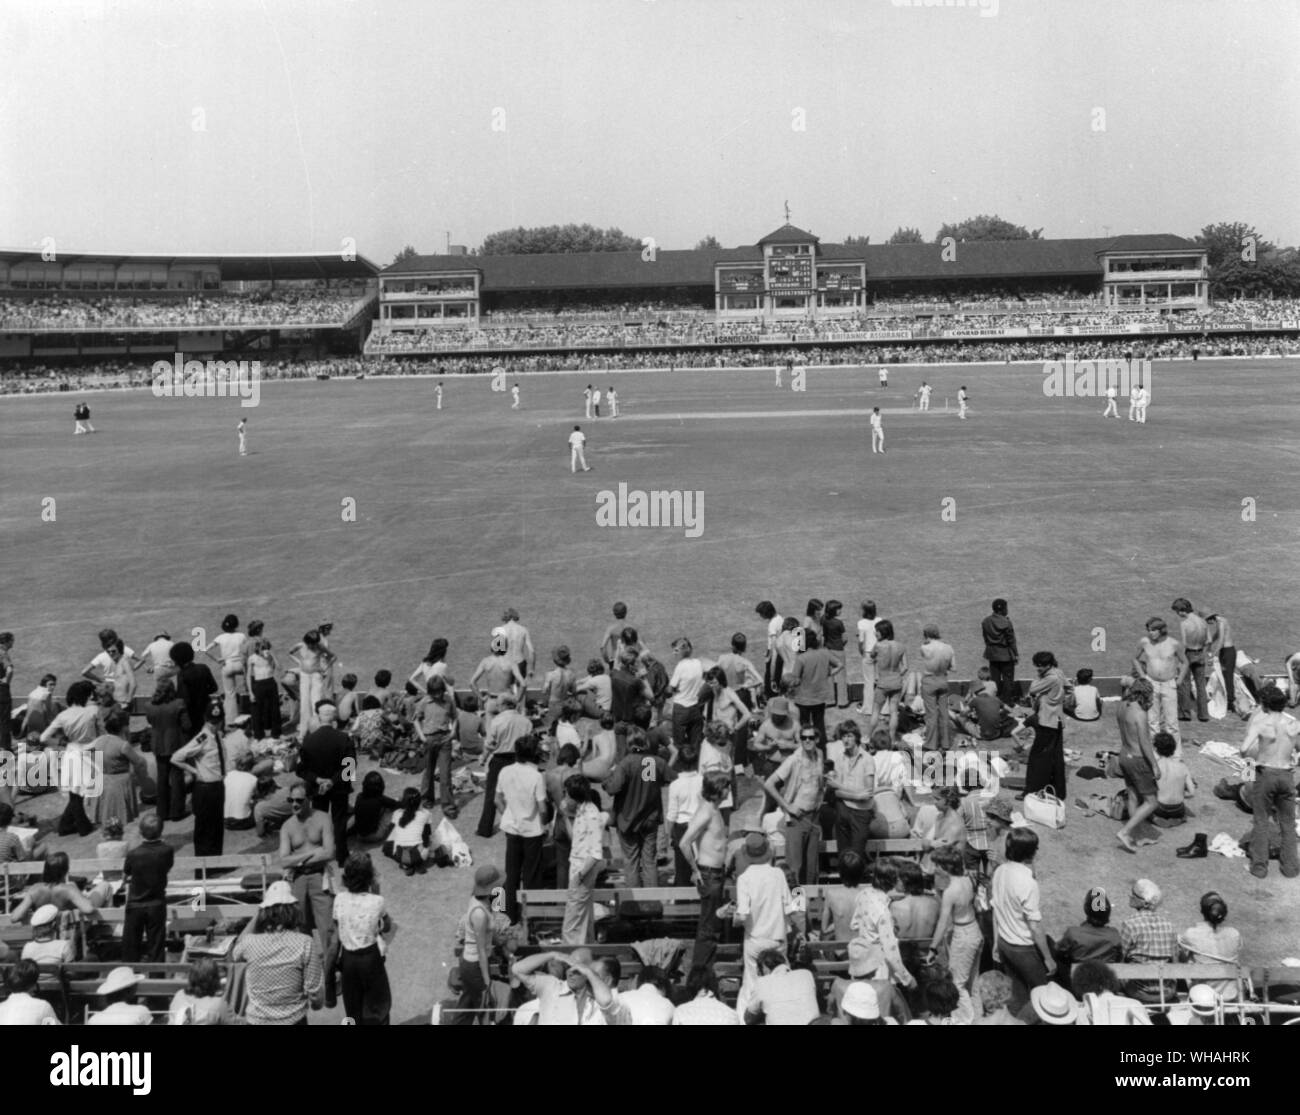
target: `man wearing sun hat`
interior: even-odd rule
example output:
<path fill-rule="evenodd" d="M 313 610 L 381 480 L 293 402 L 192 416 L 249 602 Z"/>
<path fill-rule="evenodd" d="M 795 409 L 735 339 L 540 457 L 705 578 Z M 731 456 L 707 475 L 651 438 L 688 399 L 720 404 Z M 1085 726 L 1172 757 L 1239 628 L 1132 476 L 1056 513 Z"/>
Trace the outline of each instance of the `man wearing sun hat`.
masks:
<path fill-rule="evenodd" d="M 33 960 L 38 964 L 54 964 L 71 963 L 75 958 L 75 943 L 70 939 L 60 939 L 58 935 L 60 911 L 54 904 L 45 904 L 36 910 L 30 919 L 34 937 L 23 945 L 21 958 Z"/>
<path fill-rule="evenodd" d="M 88 1020 L 87 1025 L 139 1026 L 152 1024 L 152 1015 L 147 1007 L 137 1002 L 136 988 L 143 978 L 127 966 L 121 966 L 113 969 L 99 987 L 97 993 L 105 1003 L 104 1009 L 92 1015 Z"/>
<path fill-rule="evenodd" d="M 787 950 L 788 919 L 794 908 L 785 873 L 770 863 L 771 855 L 768 839 L 763 833 L 750 832 L 743 850 L 751 865 L 736 879 L 736 898 L 732 912 L 736 922 L 744 926 L 743 958 L 744 974 L 736 1008 L 742 1019 L 754 983 L 758 977 L 757 956 L 769 949 Z M 725 917 L 725 908 L 718 913 Z"/>

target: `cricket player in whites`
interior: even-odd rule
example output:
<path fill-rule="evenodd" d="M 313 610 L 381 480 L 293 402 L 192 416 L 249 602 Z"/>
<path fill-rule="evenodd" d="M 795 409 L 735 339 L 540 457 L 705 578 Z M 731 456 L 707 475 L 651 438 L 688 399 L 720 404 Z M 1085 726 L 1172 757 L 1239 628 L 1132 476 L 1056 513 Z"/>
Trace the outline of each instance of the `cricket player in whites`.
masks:
<path fill-rule="evenodd" d="M 607 390 L 606 397 L 609 407 L 611 418 L 618 418 L 618 398 L 614 387 L 612 386 Z"/>
<path fill-rule="evenodd" d="M 882 389 L 888 389 L 888 368 L 881 366 L 878 373 L 879 383 L 879 387 Z"/>
<path fill-rule="evenodd" d="M 959 418 L 964 420 L 967 416 L 967 407 L 968 397 L 965 385 L 962 385 L 959 389 L 958 395 L 959 411 Z"/>
<path fill-rule="evenodd" d="M 930 398 L 932 389 L 928 383 L 923 381 L 917 392 L 918 407 L 919 411 L 929 411 Z"/>
<path fill-rule="evenodd" d="M 1139 384 L 1134 382 L 1130 388 L 1129 399 L 1128 420 L 1135 421 L 1137 408 L 1138 408 L 1141 396 L 1141 388 Z"/>
<path fill-rule="evenodd" d="M 1117 393 L 1116 388 L 1113 383 L 1109 383 L 1106 389 L 1106 396 L 1107 402 L 1103 417 L 1113 416 L 1117 418 L 1120 417 L 1117 406 Z"/>
<path fill-rule="evenodd" d="M 441 411 L 442 407 L 443 389 L 441 382 L 435 384 L 435 391 L 436 409 Z"/>
<path fill-rule="evenodd" d="M 879 407 L 874 407 L 870 420 L 872 453 L 885 453 L 882 416 Z"/>
<path fill-rule="evenodd" d="M 246 440 L 247 428 L 247 418 L 241 418 L 237 426 L 238 442 L 238 450 L 241 457 L 247 455 L 247 444 Z"/>
<path fill-rule="evenodd" d="M 512 399 L 512 403 L 511 410 L 517 410 L 520 406 L 520 389 L 518 383 L 513 384 L 511 389 Z"/>
<path fill-rule="evenodd" d="M 580 464 L 583 472 L 590 471 L 585 460 L 584 448 L 586 439 L 579 425 L 575 425 L 568 439 L 571 447 L 571 472 L 575 474 Z"/>
<path fill-rule="evenodd" d="M 1151 397 L 1151 392 L 1148 386 L 1142 384 L 1138 389 L 1137 412 L 1136 422 L 1145 424 L 1147 419 L 1147 410 Z"/>

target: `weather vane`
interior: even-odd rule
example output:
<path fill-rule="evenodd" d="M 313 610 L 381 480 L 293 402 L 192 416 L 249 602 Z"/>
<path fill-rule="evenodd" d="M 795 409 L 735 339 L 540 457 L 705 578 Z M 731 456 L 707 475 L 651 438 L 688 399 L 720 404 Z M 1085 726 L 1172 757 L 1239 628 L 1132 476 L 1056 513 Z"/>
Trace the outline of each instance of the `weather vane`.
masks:
<path fill-rule="evenodd" d="M 790 219 L 790 210 L 788 200 L 784 203 L 785 219 L 785 223 L 789 225 Z"/>

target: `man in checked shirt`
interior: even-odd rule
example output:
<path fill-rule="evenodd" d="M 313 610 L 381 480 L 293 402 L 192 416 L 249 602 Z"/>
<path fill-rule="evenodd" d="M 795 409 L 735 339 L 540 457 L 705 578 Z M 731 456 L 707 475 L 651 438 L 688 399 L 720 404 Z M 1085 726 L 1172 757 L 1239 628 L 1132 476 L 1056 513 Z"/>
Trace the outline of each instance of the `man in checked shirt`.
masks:
<path fill-rule="evenodd" d="M 1150 879 L 1139 879 L 1134 883 L 1130 897 L 1130 905 L 1137 911 L 1120 925 L 1120 934 L 1124 961 L 1128 963 L 1171 962 L 1174 956 L 1178 933 L 1169 918 L 1157 912 L 1163 897 L 1160 888 Z M 1160 981 L 1148 980 L 1129 981 L 1126 992 L 1143 1003 L 1160 1002 Z M 1166 998 L 1172 998 L 1174 989 L 1172 984 L 1166 986 Z"/>

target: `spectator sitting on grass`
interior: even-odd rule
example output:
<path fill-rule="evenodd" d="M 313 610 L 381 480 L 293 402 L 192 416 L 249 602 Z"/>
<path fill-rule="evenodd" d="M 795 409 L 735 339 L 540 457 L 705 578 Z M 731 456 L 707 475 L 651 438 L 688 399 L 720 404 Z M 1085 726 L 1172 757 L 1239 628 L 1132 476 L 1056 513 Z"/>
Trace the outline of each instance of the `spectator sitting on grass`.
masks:
<path fill-rule="evenodd" d="M 386 785 L 382 773 L 372 770 L 363 777 L 360 791 L 353 808 L 353 824 L 349 834 L 359 840 L 372 842 L 378 840 L 385 827 L 386 816 L 399 808 L 399 803 L 385 794 Z"/>
<path fill-rule="evenodd" d="M 1181 758 L 1176 755 L 1177 742 L 1169 732 L 1158 732 L 1152 742 L 1158 757 L 1157 764 L 1157 806 L 1151 822 L 1161 827 L 1171 827 L 1185 823 L 1187 815 L 1185 800 L 1194 796 L 1197 787 L 1194 778 Z"/>

